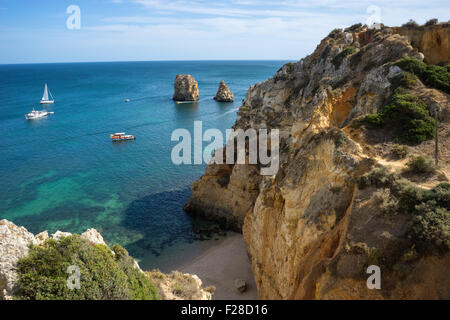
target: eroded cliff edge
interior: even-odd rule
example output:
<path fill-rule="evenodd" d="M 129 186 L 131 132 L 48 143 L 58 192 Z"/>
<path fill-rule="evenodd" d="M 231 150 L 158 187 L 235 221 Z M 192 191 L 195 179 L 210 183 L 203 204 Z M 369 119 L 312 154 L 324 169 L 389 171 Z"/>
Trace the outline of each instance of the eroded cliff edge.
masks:
<path fill-rule="evenodd" d="M 448 83 L 449 61 L 448 52 L 449 23 L 414 28 L 403 27 L 372 30 L 362 26 L 353 26 L 344 30 L 333 30 L 318 46 L 313 54 L 295 63 L 287 63 L 271 78 L 250 88 L 239 111 L 234 129 L 263 128 L 280 130 L 280 169 L 275 176 L 260 176 L 258 165 L 209 164 L 201 179 L 193 183 L 191 200 L 185 206 L 186 211 L 219 221 L 225 227 L 242 231 L 252 260 L 252 265 L 260 299 L 367 299 L 450 298 L 450 280 L 446 273 L 450 265 L 449 171 L 450 159 L 448 143 L 450 114 Z M 414 170 L 414 159 L 434 155 L 432 114 L 438 113 L 439 125 L 440 167 L 432 170 Z M 409 66 L 409 62 L 419 65 L 423 61 L 448 66 L 438 70 L 446 73 L 443 83 L 436 83 Z M 366 285 L 366 267 L 372 264 L 379 265 L 383 273 L 382 290 L 369 290 Z M 394 115 L 403 114 L 405 105 L 419 112 L 410 118 L 396 119 Z M 393 109 L 394 117 L 388 115 Z"/>

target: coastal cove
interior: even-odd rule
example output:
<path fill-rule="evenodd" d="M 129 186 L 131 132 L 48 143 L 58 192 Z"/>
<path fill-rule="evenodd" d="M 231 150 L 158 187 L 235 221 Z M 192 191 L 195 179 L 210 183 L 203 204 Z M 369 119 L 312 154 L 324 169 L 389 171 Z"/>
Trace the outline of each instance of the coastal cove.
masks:
<path fill-rule="evenodd" d="M 212 240 L 198 241 L 195 231 L 202 228 L 211 228 L 211 223 L 189 217 L 182 209 L 190 196 L 190 184 L 204 173 L 205 165 L 177 166 L 171 162 L 171 150 L 174 144 L 170 139 L 173 129 L 184 128 L 192 131 L 194 121 L 202 120 L 205 129 L 216 128 L 224 132 L 234 124 L 237 110 L 250 85 L 265 80 L 275 73 L 285 61 L 174 61 L 166 62 L 67 63 L 59 64 L 0 65 L 0 91 L 4 99 L 0 107 L 0 133 L 3 138 L 0 144 L 0 219 L 7 219 L 36 233 L 46 230 L 53 234 L 57 229 L 78 234 L 91 227 L 99 230 L 109 245 L 120 243 L 138 260 L 142 269 L 159 268 L 164 271 L 171 271 L 176 266 L 189 265 L 195 257 L 200 256 L 216 244 L 227 240 L 225 236 L 214 236 Z M 191 73 L 198 82 L 200 93 L 199 102 L 176 104 L 172 99 L 175 74 Z M 45 81 L 50 86 L 56 102 L 45 109 L 54 112 L 53 117 L 27 122 L 23 115 L 38 105 Z M 212 100 L 222 79 L 234 94 L 235 103 L 220 103 Z M 136 136 L 136 141 L 112 143 L 109 137 L 111 133 L 125 131 Z"/>

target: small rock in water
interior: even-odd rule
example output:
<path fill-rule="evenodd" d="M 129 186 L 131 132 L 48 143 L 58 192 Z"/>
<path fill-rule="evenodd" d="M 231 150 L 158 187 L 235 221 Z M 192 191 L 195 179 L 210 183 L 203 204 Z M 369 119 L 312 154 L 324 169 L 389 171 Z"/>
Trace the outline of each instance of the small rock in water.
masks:
<path fill-rule="evenodd" d="M 219 102 L 233 102 L 234 100 L 234 96 L 232 92 L 229 89 L 225 82 L 222 80 L 219 85 L 219 87 L 215 97 L 213 99 Z"/>
<path fill-rule="evenodd" d="M 245 280 L 240 279 L 236 279 L 234 283 L 234 284 L 236 288 L 240 293 L 244 293 L 247 289 L 247 285 Z"/>

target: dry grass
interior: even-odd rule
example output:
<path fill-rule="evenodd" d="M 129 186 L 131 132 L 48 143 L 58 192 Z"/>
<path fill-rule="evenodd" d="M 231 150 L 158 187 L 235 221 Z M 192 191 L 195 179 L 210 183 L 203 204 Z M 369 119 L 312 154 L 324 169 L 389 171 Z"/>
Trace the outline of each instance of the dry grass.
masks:
<path fill-rule="evenodd" d="M 162 296 L 170 300 L 196 300 L 201 298 L 205 292 L 213 294 L 215 290 L 215 287 L 202 288 L 197 280 L 191 275 L 182 273 L 178 271 L 173 271 L 169 274 L 165 274 L 156 269 L 145 273 L 158 288 Z"/>

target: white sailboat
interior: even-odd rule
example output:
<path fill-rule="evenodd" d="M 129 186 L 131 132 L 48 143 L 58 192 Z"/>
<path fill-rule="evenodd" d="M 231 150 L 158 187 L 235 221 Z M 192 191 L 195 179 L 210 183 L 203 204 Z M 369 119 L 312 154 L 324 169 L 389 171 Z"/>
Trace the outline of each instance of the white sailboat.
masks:
<path fill-rule="evenodd" d="M 45 83 L 44 91 L 43 96 L 40 102 L 42 104 L 52 104 L 54 103 L 54 99 L 51 93 L 48 89 L 47 83 Z M 50 100 L 49 98 L 50 96 Z"/>

